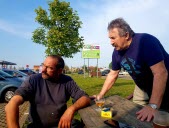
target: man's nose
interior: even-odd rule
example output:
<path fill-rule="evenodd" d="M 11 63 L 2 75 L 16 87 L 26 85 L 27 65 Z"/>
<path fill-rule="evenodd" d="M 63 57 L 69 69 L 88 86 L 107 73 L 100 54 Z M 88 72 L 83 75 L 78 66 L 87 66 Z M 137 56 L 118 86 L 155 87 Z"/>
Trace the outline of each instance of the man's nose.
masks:
<path fill-rule="evenodd" d="M 113 47 L 115 43 L 113 43 L 115 42 L 111 40 L 110 43 Z"/>
<path fill-rule="evenodd" d="M 43 72 L 47 70 L 47 67 L 45 66 L 43 66 L 42 70 Z"/>

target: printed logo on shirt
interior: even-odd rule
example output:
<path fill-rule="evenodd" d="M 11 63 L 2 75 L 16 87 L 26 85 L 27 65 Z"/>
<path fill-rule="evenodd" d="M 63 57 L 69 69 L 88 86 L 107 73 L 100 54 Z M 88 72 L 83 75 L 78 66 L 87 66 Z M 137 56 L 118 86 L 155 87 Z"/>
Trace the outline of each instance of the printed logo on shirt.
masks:
<path fill-rule="evenodd" d="M 127 59 L 130 61 L 130 65 L 128 63 L 125 57 L 121 62 L 121 66 L 130 74 L 134 73 L 133 72 L 131 67 L 129 66 L 131 65 L 133 68 L 136 74 L 140 74 L 141 73 L 140 70 L 140 66 L 135 64 L 135 60 L 134 60 L 130 58 Z"/>

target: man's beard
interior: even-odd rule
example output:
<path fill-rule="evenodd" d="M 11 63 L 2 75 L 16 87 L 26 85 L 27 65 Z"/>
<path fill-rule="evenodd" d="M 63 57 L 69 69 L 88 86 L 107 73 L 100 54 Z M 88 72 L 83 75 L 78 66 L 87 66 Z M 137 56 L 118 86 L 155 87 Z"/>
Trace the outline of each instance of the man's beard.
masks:
<path fill-rule="evenodd" d="M 50 77 L 47 73 L 43 73 L 42 71 L 42 78 L 45 79 L 50 79 Z"/>
<path fill-rule="evenodd" d="M 118 47 L 114 44 L 110 44 L 115 48 Z"/>
<path fill-rule="evenodd" d="M 46 80 L 53 81 L 57 81 L 59 78 L 59 76 L 54 76 L 52 77 L 47 74 L 48 73 L 43 73 L 42 71 L 42 78 Z"/>

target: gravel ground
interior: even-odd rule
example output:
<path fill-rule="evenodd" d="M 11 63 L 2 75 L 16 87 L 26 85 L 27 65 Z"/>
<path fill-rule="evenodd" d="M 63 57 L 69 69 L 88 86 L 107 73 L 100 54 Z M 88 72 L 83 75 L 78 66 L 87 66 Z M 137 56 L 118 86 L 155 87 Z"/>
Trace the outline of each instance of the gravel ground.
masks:
<path fill-rule="evenodd" d="M 24 103 L 24 104 L 19 107 L 19 111 L 20 111 L 19 115 L 20 121 L 20 127 L 22 128 L 23 125 L 26 119 L 27 119 L 29 107 L 29 103 L 27 102 Z M 7 103 L 0 103 L 0 128 L 7 128 L 6 120 L 5 109 L 4 111 L 6 104 Z"/>

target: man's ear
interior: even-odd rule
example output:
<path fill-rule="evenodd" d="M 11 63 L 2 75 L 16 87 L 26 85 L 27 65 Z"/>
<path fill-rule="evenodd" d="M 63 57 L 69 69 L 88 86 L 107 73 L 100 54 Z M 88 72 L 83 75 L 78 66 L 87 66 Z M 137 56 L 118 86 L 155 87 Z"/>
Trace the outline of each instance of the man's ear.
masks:
<path fill-rule="evenodd" d="M 125 36 L 126 40 L 129 40 L 130 38 L 129 33 L 127 31 Z"/>
<path fill-rule="evenodd" d="M 63 69 L 61 68 L 60 69 L 59 67 L 58 72 L 60 75 L 63 71 Z"/>

